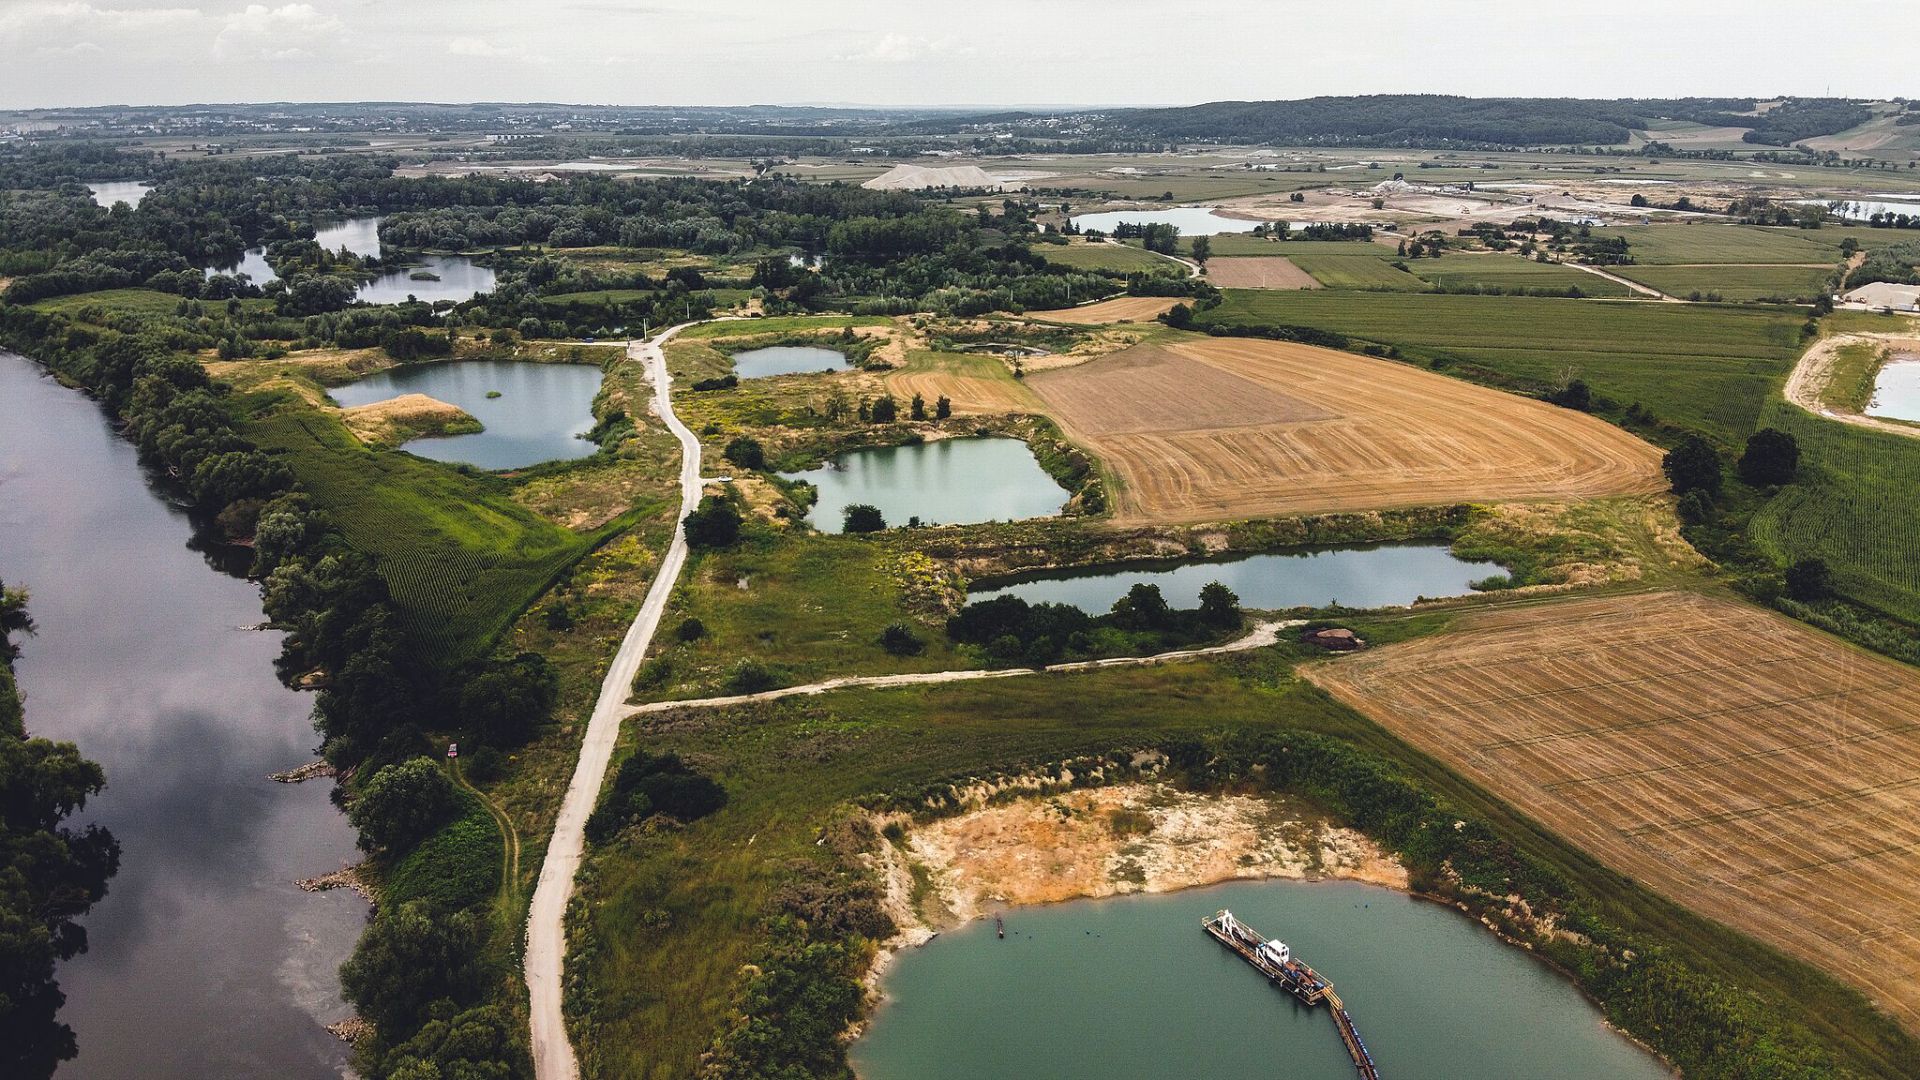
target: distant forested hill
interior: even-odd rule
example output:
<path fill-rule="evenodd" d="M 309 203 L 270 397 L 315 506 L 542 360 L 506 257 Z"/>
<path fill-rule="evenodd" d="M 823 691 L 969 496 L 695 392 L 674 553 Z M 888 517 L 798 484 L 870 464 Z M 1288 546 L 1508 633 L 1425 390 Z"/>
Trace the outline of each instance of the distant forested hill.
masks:
<path fill-rule="evenodd" d="M 1378 95 L 1351 97 L 1320 97 L 1287 101 L 1225 101 L 1180 108 L 1129 110 L 1112 118 L 1136 134 L 1179 140 L 1205 139 L 1307 145 L 1406 146 L 1490 145 L 1527 146 L 1563 144 L 1612 145 L 1627 142 L 1631 130 L 1643 129 L 1656 120 L 1685 120 L 1718 126 L 1754 127 L 1746 141 L 1779 145 L 1852 127 L 1871 118 L 1868 108 L 1843 99 L 1789 99 L 1760 116 L 1737 115 L 1755 110 L 1755 99 L 1719 98 L 1649 99 L 1477 98 L 1443 95 Z"/>

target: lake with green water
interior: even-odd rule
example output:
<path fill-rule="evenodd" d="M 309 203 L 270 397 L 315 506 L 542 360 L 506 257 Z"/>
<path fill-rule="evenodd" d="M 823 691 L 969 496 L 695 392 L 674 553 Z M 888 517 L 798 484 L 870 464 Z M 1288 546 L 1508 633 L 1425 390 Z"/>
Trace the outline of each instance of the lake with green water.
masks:
<path fill-rule="evenodd" d="M 970 590 L 969 600 L 978 601 L 1012 594 L 1033 603 L 1050 602 L 1069 604 L 1096 614 L 1107 610 L 1136 583 L 1154 584 L 1174 608 L 1197 608 L 1201 587 L 1216 580 L 1234 591 L 1244 606 L 1261 609 L 1341 605 L 1358 608 L 1406 605 L 1421 599 L 1465 595 L 1473 582 L 1505 573 L 1497 563 L 1456 559 L 1444 543 L 1384 545 L 1256 555 L 1185 562 L 1156 561 L 1103 565 L 1072 570 L 1046 571 L 995 580 Z"/>
<path fill-rule="evenodd" d="M 345 409 L 417 392 L 457 406 L 482 421 L 484 432 L 409 441 L 402 449 L 431 460 L 468 464 L 491 470 L 518 468 L 542 462 L 586 457 L 598 451 L 596 444 L 579 437 L 593 427 L 592 402 L 601 385 L 602 373 L 598 366 L 495 360 L 473 360 L 408 365 L 392 368 L 328 392 Z"/>
<path fill-rule="evenodd" d="M 788 480 L 804 480 L 817 488 L 819 497 L 806 519 L 823 532 L 841 533 L 843 512 L 848 505 L 869 504 L 878 507 L 889 526 L 900 526 L 917 516 L 923 524 L 962 524 L 1057 515 L 1070 495 L 1041 468 L 1025 443 L 1009 437 L 949 438 L 920 444 L 860 449 L 842 455 L 817 470 L 780 474 Z"/>
<path fill-rule="evenodd" d="M 1605 1025 L 1598 1009 L 1563 976 L 1455 910 L 1357 882 L 1240 882 L 1178 893 L 1082 901 L 1006 912 L 1004 941 L 988 921 L 974 923 L 899 956 L 881 984 L 887 997 L 851 1054 L 861 1080 L 1168 1080 L 1245 1080 L 1253 1076 L 1295 1080 L 1352 1080 L 1354 1069 L 1325 1008 L 1303 1008 L 1202 931 L 1200 921 L 1225 906 L 1254 930 L 1281 939 L 1336 986 L 1383 1076 L 1393 1080 L 1653 1080 L 1670 1075 L 1656 1059 Z"/>

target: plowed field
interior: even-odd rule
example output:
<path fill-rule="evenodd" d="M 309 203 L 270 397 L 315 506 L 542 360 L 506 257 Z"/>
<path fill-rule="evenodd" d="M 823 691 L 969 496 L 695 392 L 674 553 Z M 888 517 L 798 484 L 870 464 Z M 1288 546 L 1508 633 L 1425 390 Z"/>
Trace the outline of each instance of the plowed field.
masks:
<path fill-rule="evenodd" d="M 1268 515 L 1478 501 L 1580 497 L 1659 490 L 1659 454 L 1651 445 L 1589 416 L 1383 360 L 1290 343 L 1218 338 L 1128 349 L 1080 366 L 1031 376 L 1026 381 L 1071 436 L 1096 452 L 1120 481 L 1116 513 L 1123 522 L 1192 522 Z"/>
<path fill-rule="evenodd" d="M 1544 604 L 1476 615 L 1454 631 L 1306 668 L 1314 682 L 1609 864 L 1700 913 L 1732 925 L 1861 987 L 1912 1029 L 1920 1020 L 1920 674 L 1753 606 L 1680 592 Z"/>
<path fill-rule="evenodd" d="M 1289 258 L 1281 256 L 1243 257 L 1216 259 L 1208 264 L 1207 277 L 1217 288 L 1287 289 L 1319 289 L 1322 284 L 1299 267 Z"/>
<path fill-rule="evenodd" d="M 1030 312 L 1028 317 L 1054 322 L 1078 325 L 1092 325 L 1125 322 L 1149 322 L 1178 303 L 1175 298 L 1126 296 L 1072 308 Z"/>

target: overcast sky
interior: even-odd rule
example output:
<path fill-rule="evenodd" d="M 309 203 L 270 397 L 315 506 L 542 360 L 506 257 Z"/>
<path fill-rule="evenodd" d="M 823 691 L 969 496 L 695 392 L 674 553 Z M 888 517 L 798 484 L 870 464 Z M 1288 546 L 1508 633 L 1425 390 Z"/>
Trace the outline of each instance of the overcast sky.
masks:
<path fill-rule="evenodd" d="M 851 103 L 888 105 L 1151 104 L 1389 92 L 1570 96 L 1800 95 L 1920 96 L 1920 45 L 1900 9 L 1913 0 L 1691 0 L 1623 0 L 1562 6 L 1549 0 L 1222 0 L 1190 5 L 1134 0 L 313 0 L 297 3 L 238 3 L 221 0 L 0 0 L 0 107 L 257 101 L 474 100 L 633 104 Z"/>

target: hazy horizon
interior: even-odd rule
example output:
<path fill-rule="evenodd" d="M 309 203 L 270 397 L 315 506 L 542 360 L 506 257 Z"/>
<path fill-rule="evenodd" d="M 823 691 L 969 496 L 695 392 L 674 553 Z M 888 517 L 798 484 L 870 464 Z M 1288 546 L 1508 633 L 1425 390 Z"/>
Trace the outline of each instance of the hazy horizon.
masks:
<path fill-rule="evenodd" d="M 1645 0 L 1624 0 L 1605 11 L 1570 12 L 1503 0 L 1440 8 L 1420 0 L 1379 0 L 1364 12 L 1285 0 L 1221 0 L 1196 17 L 1137 0 L 1053 0 L 1042 8 L 1006 0 L 979 0 L 961 9 L 852 0 L 776 4 L 751 0 L 728 9 L 684 0 L 562 0 L 535 5 L 496 0 L 397 6 L 373 0 L 249 3 L 168 0 L 12 0 L 0 5 L 0 44 L 11 60 L 0 78 L 0 109 L 256 103 L 494 102 L 687 107 L 774 104 L 888 108 L 1121 107 L 1374 93 L 1611 98 L 1703 96 L 1901 96 L 1912 50 L 1883 3 L 1834 0 L 1816 21 L 1785 0 L 1685 7 Z M 1840 25 L 1863 33 L 1813 32 Z"/>

